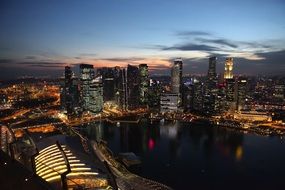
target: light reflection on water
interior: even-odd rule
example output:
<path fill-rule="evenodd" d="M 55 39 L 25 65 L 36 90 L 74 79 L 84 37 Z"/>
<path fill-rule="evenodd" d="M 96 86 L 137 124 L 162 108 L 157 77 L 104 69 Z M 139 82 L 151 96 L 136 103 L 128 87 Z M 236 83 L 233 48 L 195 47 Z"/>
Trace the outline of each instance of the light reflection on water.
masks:
<path fill-rule="evenodd" d="M 195 124 L 174 122 L 168 123 L 153 123 L 144 122 L 139 124 L 122 124 L 118 127 L 109 123 L 93 123 L 85 129 L 90 138 L 95 139 L 103 139 L 108 142 L 109 148 L 116 154 L 123 152 L 133 152 L 142 158 L 142 166 L 134 171 L 138 174 L 146 177 L 166 184 L 176 189 L 184 189 L 187 187 L 198 187 L 201 189 L 228 189 L 229 185 L 235 189 L 249 187 L 260 188 L 281 189 L 285 184 L 283 180 L 285 169 L 285 145 L 284 140 L 276 137 L 266 137 L 258 136 L 206 125 L 199 125 Z"/>

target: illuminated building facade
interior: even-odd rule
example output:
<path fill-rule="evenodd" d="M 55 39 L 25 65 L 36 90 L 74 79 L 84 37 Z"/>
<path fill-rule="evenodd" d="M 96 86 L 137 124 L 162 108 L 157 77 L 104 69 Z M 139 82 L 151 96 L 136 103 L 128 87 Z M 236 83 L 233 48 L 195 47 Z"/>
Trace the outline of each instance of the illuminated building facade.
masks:
<path fill-rule="evenodd" d="M 246 99 L 247 86 L 247 82 L 246 78 L 240 78 L 238 79 L 237 88 L 237 105 L 236 103 L 237 109 L 238 111 L 242 110 L 244 108 Z"/>
<path fill-rule="evenodd" d="M 215 57 L 210 57 L 209 60 L 209 65 L 207 79 L 205 89 L 204 99 L 203 106 L 204 112 L 207 114 L 213 114 L 217 113 L 218 109 L 218 96 L 217 79 L 216 68 L 217 58 Z"/>
<path fill-rule="evenodd" d="M 72 98 L 73 100 L 72 93 L 72 85 L 73 85 L 72 81 L 72 77 L 73 73 L 70 67 L 66 66 L 65 69 L 65 106 L 67 113 L 68 116 L 72 114 L 73 112 L 73 106 L 72 101 L 73 103 Z"/>
<path fill-rule="evenodd" d="M 204 85 L 201 81 L 194 79 L 193 84 L 193 110 L 196 111 L 201 112 L 203 111 L 204 103 Z"/>
<path fill-rule="evenodd" d="M 99 173 L 99 170 L 95 168 L 88 161 L 84 160 L 77 156 L 75 152 L 66 145 L 58 143 L 53 144 L 39 151 L 38 155 L 33 158 L 34 168 L 36 174 L 46 181 L 55 186 L 64 189 L 80 189 L 83 187 L 93 189 L 101 188 L 99 189 L 105 189 L 109 187 L 108 180 L 106 177 Z"/>
<path fill-rule="evenodd" d="M 184 111 L 191 111 L 193 108 L 193 103 L 194 89 L 194 85 L 191 83 L 188 82 L 183 85 L 183 91 L 182 95 L 183 93 L 182 99 Z"/>
<path fill-rule="evenodd" d="M 148 101 L 148 97 L 149 83 L 149 79 L 148 68 L 147 64 L 140 64 L 139 67 L 139 94 L 140 104 L 143 105 L 147 105 Z"/>
<path fill-rule="evenodd" d="M 225 92 L 226 90 L 226 95 L 227 109 L 231 109 L 231 110 L 235 109 L 236 99 L 235 92 L 236 92 L 235 88 L 236 90 L 236 83 L 234 78 L 232 79 L 226 79 L 225 82 L 226 88 Z"/>
<path fill-rule="evenodd" d="M 93 104 L 91 102 L 91 96 L 90 89 L 91 83 L 94 77 L 94 72 L 93 65 L 85 64 L 80 64 L 80 100 L 83 111 L 90 111 L 93 107 L 92 108 Z"/>
<path fill-rule="evenodd" d="M 171 89 L 172 93 L 175 93 L 180 95 L 182 91 L 182 70 L 183 64 L 182 59 L 176 59 L 174 62 L 174 63 L 171 69 Z"/>
<path fill-rule="evenodd" d="M 79 105 L 79 96 L 78 85 L 78 81 L 75 77 L 74 74 L 69 66 L 66 66 L 65 69 L 64 76 L 65 77 L 61 79 L 60 97 L 61 99 L 61 107 L 66 113 L 68 117 L 70 117 L 75 114 L 77 109 Z"/>
<path fill-rule="evenodd" d="M 211 81 L 215 81 L 217 80 L 216 67 L 217 57 L 211 57 L 210 56 L 209 61 L 208 76 L 207 74 L 208 78 L 208 80 Z"/>
<path fill-rule="evenodd" d="M 224 79 L 233 79 L 233 58 L 226 58 L 225 65 Z"/>
<path fill-rule="evenodd" d="M 126 69 L 122 69 L 119 67 L 115 67 L 115 101 L 117 105 L 118 105 L 121 110 L 126 110 L 127 108 L 127 74 Z"/>
<path fill-rule="evenodd" d="M 160 103 L 160 111 L 161 113 L 172 112 L 177 112 L 179 107 L 179 95 L 176 93 L 163 93 L 165 94 L 161 94 Z"/>
<path fill-rule="evenodd" d="M 103 76 L 99 75 L 93 78 L 90 84 L 89 91 L 90 95 L 89 110 L 92 113 L 98 113 L 102 111 L 103 109 L 103 90 L 102 77 Z"/>
<path fill-rule="evenodd" d="M 162 89 L 162 87 L 160 81 L 154 79 L 150 79 L 150 83 L 148 95 L 148 103 L 149 107 L 158 107 L 160 104 L 160 97 Z"/>

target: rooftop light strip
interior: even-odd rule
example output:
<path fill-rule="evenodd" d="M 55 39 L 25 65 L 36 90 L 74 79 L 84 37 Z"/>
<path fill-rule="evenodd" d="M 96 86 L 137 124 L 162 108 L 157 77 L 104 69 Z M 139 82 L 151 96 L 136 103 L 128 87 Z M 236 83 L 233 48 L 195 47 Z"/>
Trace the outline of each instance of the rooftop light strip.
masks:
<path fill-rule="evenodd" d="M 50 146 L 49 146 L 45 148 L 38 152 L 40 153 L 44 152 L 44 151 L 56 146 L 57 145 L 55 144 Z M 58 147 L 56 147 L 56 148 L 57 148 Z"/>
<path fill-rule="evenodd" d="M 60 154 L 62 153 L 58 150 L 54 151 L 53 151 L 49 153 L 42 155 L 41 155 L 35 159 L 40 160 L 45 159 L 45 158 L 53 156 Z"/>
<path fill-rule="evenodd" d="M 39 163 L 40 167 L 35 166 L 37 167 L 35 168 L 39 168 L 39 169 L 43 167 L 49 167 L 50 164 L 54 164 L 52 163 L 58 164 L 59 161 L 64 161 L 64 159 L 62 158 L 57 158 L 59 159 L 52 160 L 48 162 L 44 163 L 41 162 Z"/>
<path fill-rule="evenodd" d="M 44 158 L 40 160 L 37 159 L 36 162 L 36 164 L 41 163 L 46 163 L 52 160 L 54 160 L 58 158 L 62 158 L 62 157 L 61 153 L 60 155 L 54 156 L 55 157 Z"/>
<path fill-rule="evenodd" d="M 98 173 L 96 172 L 74 172 L 67 174 L 68 177 L 73 176 L 86 175 L 98 175 Z"/>
<path fill-rule="evenodd" d="M 50 168 L 42 172 L 37 172 L 37 175 L 42 176 L 50 172 L 59 170 L 63 169 L 67 169 L 67 166 L 65 165 L 62 165 L 58 166 L 54 168 Z"/>
<path fill-rule="evenodd" d="M 51 165 L 46 166 L 48 165 L 43 165 L 46 167 L 36 168 L 37 172 L 41 172 L 47 169 L 50 169 L 56 166 L 61 165 L 66 163 L 63 161 L 55 163 Z"/>
<path fill-rule="evenodd" d="M 44 179 L 48 182 L 58 179 L 62 178 L 61 177 L 60 175 L 52 177 L 46 179 Z"/>
<path fill-rule="evenodd" d="M 72 173 L 74 171 L 90 171 L 92 169 L 90 168 L 71 168 Z"/>
<path fill-rule="evenodd" d="M 63 169 L 61 170 L 52 172 L 46 175 L 40 176 L 45 179 L 52 176 L 56 175 L 60 175 L 64 172 L 68 170 L 67 169 Z"/>

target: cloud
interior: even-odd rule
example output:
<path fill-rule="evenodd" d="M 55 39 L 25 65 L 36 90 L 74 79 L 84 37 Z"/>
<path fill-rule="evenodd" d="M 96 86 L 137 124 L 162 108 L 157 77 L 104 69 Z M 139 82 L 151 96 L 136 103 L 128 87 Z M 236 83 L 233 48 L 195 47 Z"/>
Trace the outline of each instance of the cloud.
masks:
<path fill-rule="evenodd" d="M 12 59 L 7 59 L 4 58 L 0 59 L 0 64 L 5 64 L 12 63 L 15 61 Z"/>
<path fill-rule="evenodd" d="M 285 50 L 283 50 L 279 51 L 271 52 L 257 53 L 257 55 L 265 58 L 262 62 L 269 64 L 276 65 L 281 65 L 285 66 Z"/>
<path fill-rule="evenodd" d="M 130 62 L 144 60 L 144 58 L 136 58 L 131 57 L 127 58 L 103 58 L 99 60 L 103 60 L 110 61 L 119 62 Z"/>
<path fill-rule="evenodd" d="M 32 60 L 36 59 L 36 56 L 26 56 L 25 59 L 29 59 Z"/>
<path fill-rule="evenodd" d="M 196 44 L 187 43 L 183 44 L 177 45 L 166 47 L 168 46 L 160 46 L 161 50 L 172 50 L 189 51 L 218 51 L 219 49 L 218 47 L 208 46 L 210 45 Z M 159 47 L 158 45 L 157 47 Z"/>
<path fill-rule="evenodd" d="M 212 34 L 208 32 L 203 31 L 199 31 L 193 30 L 195 31 L 184 31 L 176 32 L 176 35 L 179 36 L 211 36 Z"/>
<path fill-rule="evenodd" d="M 213 39 L 199 38 L 195 38 L 195 40 L 199 41 L 201 43 L 206 43 L 206 44 L 208 43 L 216 45 L 223 45 L 228 46 L 232 48 L 236 48 L 239 46 L 235 44 L 229 40 L 223 39 Z"/>
<path fill-rule="evenodd" d="M 31 68 L 62 68 L 66 66 L 68 64 L 61 62 L 48 62 L 34 61 L 28 62 L 30 61 L 26 62 L 25 61 L 23 62 L 16 62 L 14 65 L 25 67 L 26 69 Z"/>
<path fill-rule="evenodd" d="M 95 53 L 82 53 L 80 54 L 79 55 L 79 56 L 86 57 L 93 57 L 98 55 Z"/>
<path fill-rule="evenodd" d="M 266 48 L 266 49 L 274 47 L 271 45 L 263 44 L 256 42 L 242 42 L 244 41 L 238 43 L 241 45 L 244 45 L 249 47 L 252 48 Z"/>
<path fill-rule="evenodd" d="M 53 64 L 48 65 L 36 64 L 32 64 L 34 65 L 29 65 L 30 67 L 45 68 L 62 68 L 65 66 L 59 65 L 51 65 Z"/>
<path fill-rule="evenodd" d="M 36 62 L 19 62 L 16 64 L 23 65 L 63 65 L 66 63 L 60 62 L 40 62 L 34 61 Z"/>

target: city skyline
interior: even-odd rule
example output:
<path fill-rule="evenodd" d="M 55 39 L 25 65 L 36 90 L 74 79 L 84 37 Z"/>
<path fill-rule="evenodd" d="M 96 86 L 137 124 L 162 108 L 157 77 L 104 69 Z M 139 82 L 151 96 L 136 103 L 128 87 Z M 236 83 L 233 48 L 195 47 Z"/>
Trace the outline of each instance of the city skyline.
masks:
<path fill-rule="evenodd" d="M 159 74 L 170 75 L 170 68 L 175 58 L 179 57 L 183 58 L 183 74 L 206 74 L 208 69 L 208 57 L 217 56 L 217 72 L 222 74 L 226 57 L 234 57 L 234 74 L 246 74 L 250 75 L 263 74 L 283 74 L 285 70 L 285 27 L 284 23 L 285 13 L 285 3 L 279 0 L 271 1 L 220 1 L 216 2 L 180 1 L 176 2 L 162 1 L 132 2 L 134 1 L 115 2 L 87 1 L 83 2 L 75 1 L 55 1 L 39 2 L 30 0 L 26 2 L 18 1 L 1 1 L 1 23 L 0 39 L 0 79 L 10 79 L 24 75 L 57 77 L 62 76 L 62 71 L 65 66 L 74 66 L 82 63 L 91 64 L 96 68 L 104 66 L 108 67 L 147 64 L 151 74 Z"/>

